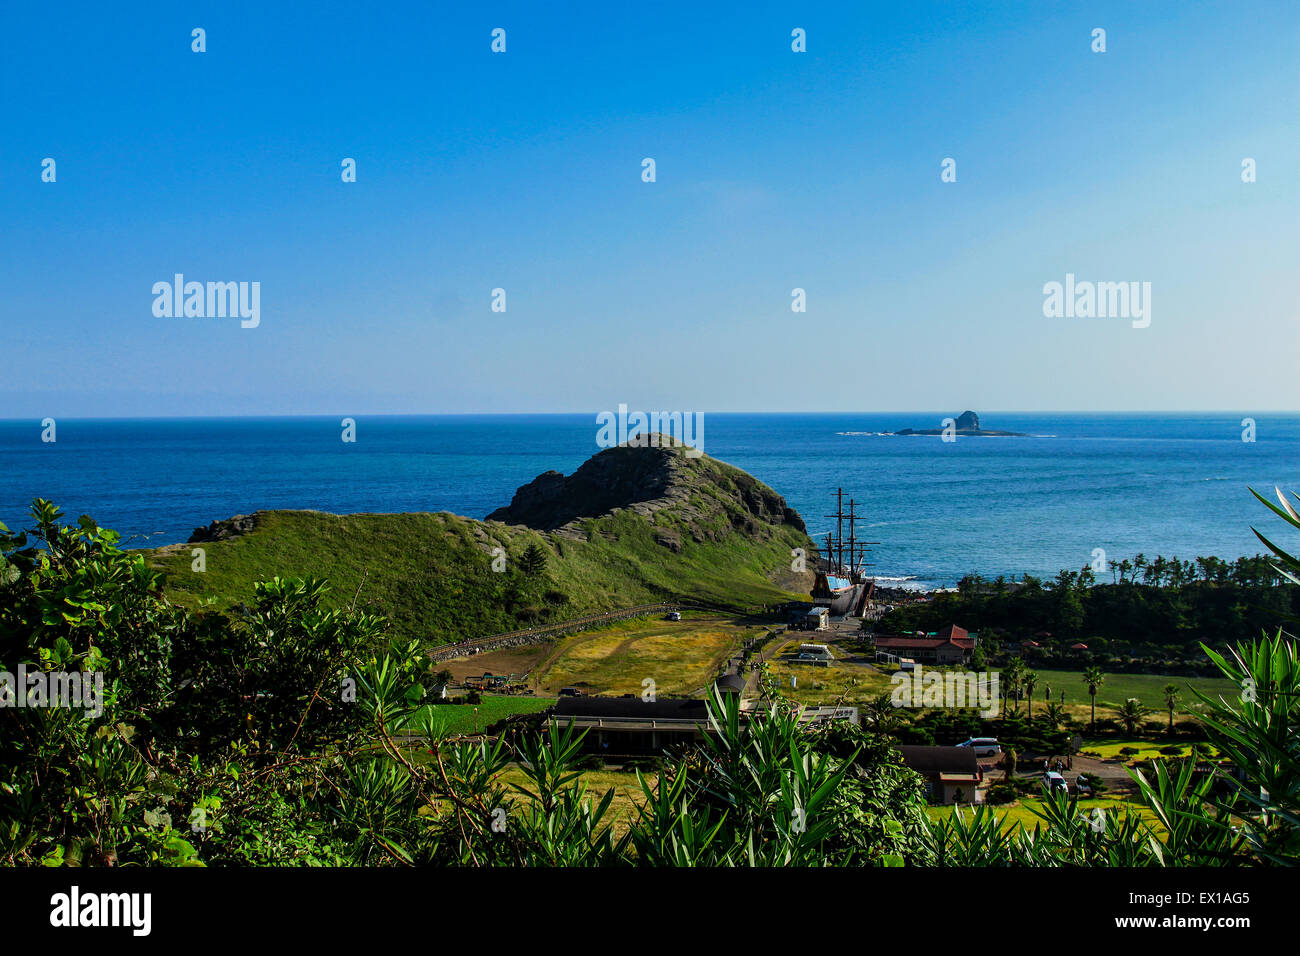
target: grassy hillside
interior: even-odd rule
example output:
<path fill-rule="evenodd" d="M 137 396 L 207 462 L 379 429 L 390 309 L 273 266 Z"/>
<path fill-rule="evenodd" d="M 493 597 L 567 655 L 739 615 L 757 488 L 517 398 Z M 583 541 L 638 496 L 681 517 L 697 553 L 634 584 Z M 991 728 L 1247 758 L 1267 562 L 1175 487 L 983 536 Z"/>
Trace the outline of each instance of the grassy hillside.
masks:
<path fill-rule="evenodd" d="M 254 583 L 278 575 L 312 575 L 329 580 L 335 605 L 352 602 L 390 618 L 397 633 L 432 643 L 445 643 L 601 610 L 673 598 L 694 599 L 743 608 L 806 594 L 810 576 L 791 573 L 791 548 L 812 546 L 799 524 L 755 518 L 745 505 L 756 489 L 775 494 L 742 471 L 709 458 L 692 461 L 687 478 L 674 475 L 673 504 L 577 520 L 563 532 L 544 533 L 518 525 L 476 521 L 445 513 L 335 515 L 309 511 L 258 512 L 252 530 L 231 538 L 159 549 L 152 560 L 165 574 L 169 597 L 192 608 L 205 600 L 222 610 L 251 599 Z M 519 559 L 531 543 L 541 548 L 547 559 L 544 573 L 530 578 L 521 571 Z M 492 548 L 504 547 L 508 566 L 500 573 L 492 571 Z M 204 548 L 206 571 L 191 571 L 191 548 Z"/>

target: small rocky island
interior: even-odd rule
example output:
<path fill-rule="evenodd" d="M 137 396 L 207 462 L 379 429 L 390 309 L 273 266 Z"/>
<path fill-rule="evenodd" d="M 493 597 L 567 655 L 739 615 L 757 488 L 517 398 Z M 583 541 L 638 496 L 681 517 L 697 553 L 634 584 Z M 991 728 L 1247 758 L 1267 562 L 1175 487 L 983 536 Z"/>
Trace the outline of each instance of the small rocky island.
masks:
<path fill-rule="evenodd" d="M 946 433 L 961 436 L 990 437 L 1029 437 L 1024 433 L 1017 432 L 985 429 L 981 428 L 979 417 L 976 413 L 970 410 L 966 410 L 955 419 L 955 428 L 946 432 L 944 428 L 934 429 L 916 429 L 906 428 L 893 433 L 899 436 L 941 436 Z"/>

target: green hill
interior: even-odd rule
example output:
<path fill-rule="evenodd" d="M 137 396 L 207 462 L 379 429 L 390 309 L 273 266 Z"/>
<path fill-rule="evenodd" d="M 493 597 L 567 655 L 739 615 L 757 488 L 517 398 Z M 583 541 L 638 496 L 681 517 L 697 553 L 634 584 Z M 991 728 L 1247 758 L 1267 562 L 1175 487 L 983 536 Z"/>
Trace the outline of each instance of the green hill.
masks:
<path fill-rule="evenodd" d="M 166 591 L 172 600 L 194 608 L 205 602 L 222 611 L 252 599 L 253 583 L 275 576 L 315 576 L 329 580 L 335 606 L 352 603 L 390 618 L 397 633 L 437 644 L 578 616 L 591 612 L 669 599 L 697 600 L 742 609 L 807 593 L 812 576 L 791 572 L 791 548 L 813 549 L 801 519 L 774 491 L 741 470 L 708 457 L 685 458 L 678 449 L 621 447 L 598 453 L 569 478 L 551 471 L 519 489 L 512 504 L 493 513 L 491 521 L 477 521 L 445 513 L 335 515 L 312 511 L 270 511 L 213 523 L 186 543 L 157 550 L 151 560 L 166 575 Z M 545 556 L 545 569 L 528 575 L 520 561 L 531 544 Z M 192 571 L 192 548 L 203 548 L 206 571 Z M 494 547 L 505 549 L 505 571 L 493 571 Z"/>

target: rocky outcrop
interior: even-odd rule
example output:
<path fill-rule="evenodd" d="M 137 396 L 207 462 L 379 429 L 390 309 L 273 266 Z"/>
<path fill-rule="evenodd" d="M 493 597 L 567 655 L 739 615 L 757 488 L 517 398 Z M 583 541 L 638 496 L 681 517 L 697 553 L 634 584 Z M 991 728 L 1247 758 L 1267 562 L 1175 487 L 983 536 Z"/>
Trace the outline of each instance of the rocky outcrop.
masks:
<path fill-rule="evenodd" d="M 252 531 L 256 527 L 257 515 L 237 515 L 228 519 L 212 521 L 207 527 L 196 528 L 186 543 L 196 543 L 226 540 Z"/>
<path fill-rule="evenodd" d="M 958 436 L 975 437 L 1028 437 L 1023 433 L 1008 431 L 982 429 L 979 416 L 971 410 L 966 410 L 955 419 L 952 430 L 938 429 L 919 429 L 905 428 L 891 434 L 899 436 L 942 436 L 954 434 Z"/>
<path fill-rule="evenodd" d="M 648 447 L 621 446 L 600 452 L 567 477 L 556 471 L 548 471 L 517 490 L 510 505 L 488 514 L 488 520 L 577 536 L 577 522 L 626 510 L 651 518 L 665 511 L 702 531 L 692 536 L 716 538 L 719 524 L 752 536 L 761 533 L 762 525 L 785 524 L 805 532 L 803 520 L 776 492 L 744 472 L 704 455 L 689 459 L 665 437 L 659 444 Z M 657 529 L 656 540 L 674 553 L 682 549 L 681 535 L 670 527 Z"/>

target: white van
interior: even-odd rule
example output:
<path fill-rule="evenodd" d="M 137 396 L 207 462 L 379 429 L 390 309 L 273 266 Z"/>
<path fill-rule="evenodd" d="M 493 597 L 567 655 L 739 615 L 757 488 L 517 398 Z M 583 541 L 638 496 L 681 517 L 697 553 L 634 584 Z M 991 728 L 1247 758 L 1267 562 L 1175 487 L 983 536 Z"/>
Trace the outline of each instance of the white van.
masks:
<path fill-rule="evenodd" d="M 828 646 L 823 644 L 801 644 L 797 655 L 797 659 L 803 661 L 830 662 L 834 660 L 833 656 Z"/>
<path fill-rule="evenodd" d="M 1068 785 L 1063 775 L 1058 772 L 1049 772 L 1044 775 L 1044 784 L 1050 792 L 1059 791 L 1068 793 Z"/>
<path fill-rule="evenodd" d="M 974 749 L 977 757 L 987 757 L 1000 755 L 1002 751 L 996 738 L 985 738 L 970 738 L 966 741 L 957 745 L 959 747 L 970 747 Z"/>

